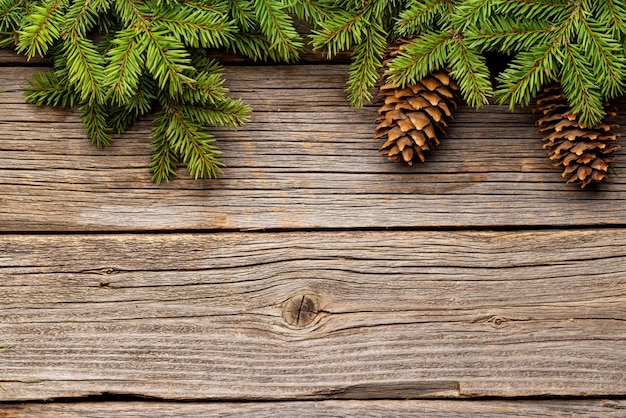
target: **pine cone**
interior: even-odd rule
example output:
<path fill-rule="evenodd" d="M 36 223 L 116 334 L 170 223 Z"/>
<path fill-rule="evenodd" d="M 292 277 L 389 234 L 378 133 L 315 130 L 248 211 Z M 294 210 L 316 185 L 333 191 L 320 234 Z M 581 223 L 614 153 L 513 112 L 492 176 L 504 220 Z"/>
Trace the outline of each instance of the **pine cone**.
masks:
<path fill-rule="evenodd" d="M 381 138 L 385 140 L 380 148 L 380 152 L 387 155 L 389 159 L 395 162 L 403 161 L 410 165 L 418 158 L 422 162 L 426 161 L 424 152 L 432 150 L 440 144 L 439 137 L 445 136 L 447 125 L 446 120 L 452 117 L 452 111 L 456 109 L 459 98 L 458 87 L 450 77 L 447 70 L 439 70 L 427 76 L 418 83 L 400 89 L 392 83 L 387 81 L 384 75 L 379 95 L 384 104 L 378 111 L 376 133 L 375 138 Z M 400 40 L 390 48 L 384 61 L 385 67 L 394 56 L 401 52 L 408 40 Z"/>
<path fill-rule="evenodd" d="M 577 118 L 572 112 L 562 88 L 559 84 L 554 84 L 543 89 L 537 96 L 533 112 L 543 115 L 537 121 L 540 132 L 546 133 L 543 139 L 543 148 L 547 150 L 548 157 L 555 165 L 564 167 L 562 178 L 568 178 L 567 183 L 580 183 L 582 189 L 592 182 L 600 182 L 608 177 L 607 172 L 610 164 L 614 162 L 616 158 L 612 154 L 622 147 L 613 144 L 620 135 L 611 132 L 619 125 L 610 122 L 616 114 L 615 109 L 609 105 L 605 104 L 607 115 L 603 122 L 592 128 L 588 128 L 578 123 Z"/>

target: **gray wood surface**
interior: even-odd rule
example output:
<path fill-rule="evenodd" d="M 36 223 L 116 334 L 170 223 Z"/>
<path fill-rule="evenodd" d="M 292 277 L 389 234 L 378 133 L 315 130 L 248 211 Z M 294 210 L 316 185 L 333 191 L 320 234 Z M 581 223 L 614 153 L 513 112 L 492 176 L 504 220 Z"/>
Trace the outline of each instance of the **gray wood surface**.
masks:
<path fill-rule="evenodd" d="M 347 104 L 344 91 L 347 69 L 345 65 L 303 65 L 291 66 L 227 67 L 226 72 L 233 97 L 241 97 L 256 110 L 247 128 L 239 131 L 216 130 L 227 167 L 220 180 L 192 182 L 181 167 L 178 178 L 168 185 L 154 186 L 148 177 L 150 121 L 142 122 L 107 149 L 92 148 L 85 139 L 75 110 L 40 108 L 24 104 L 22 89 L 28 77 L 41 68 L 5 67 L 0 70 L 0 200 L 0 230 L 7 232 L 32 231 L 60 231 L 213 230 L 317 228 L 369 228 L 512 227 L 580 225 L 624 225 L 626 218 L 621 208 L 626 196 L 626 158 L 620 150 L 612 181 L 593 190 L 583 192 L 562 182 L 559 171 L 551 167 L 540 146 L 532 116 L 526 112 L 511 114 L 502 106 L 489 106 L 477 111 L 462 107 L 450 129 L 449 136 L 425 164 L 413 168 L 391 163 L 377 153 L 378 142 L 373 139 L 375 108 L 351 109 Z"/>
<path fill-rule="evenodd" d="M 513 113 L 501 106 L 459 110 L 441 147 L 422 166 L 408 167 L 391 163 L 377 153 L 378 144 L 373 138 L 376 107 L 349 108 L 344 94 L 347 65 L 322 63 L 312 54 L 305 66 L 228 66 L 226 73 L 233 97 L 241 97 L 256 110 L 246 130 L 214 130 L 228 168 L 219 180 L 191 181 L 182 167 L 173 183 L 152 185 L 148 171 L 150 119 L 145 119 L 105 150 L 89 146 L 75 110 L 34 107 L 24 103 L 25 80 L 46 68 L 43 61 L 28 62 L 0 49 L 0 416 L 266 416 L 270 415 L 353 416 L 624 416 L 626 393 L 626 219 L 622 209 L 626 194 L 626 158 L 621 150 L 611 181 L 587 192 L 564 184 L 546 159 L 528 109 Z M 62 400 L 72 397 L 86 402 L 5 404 L 1 402 Z M 135 402 L 135 396 L 194 403 Z M 133 395 L 124 402 L 107 402 L 107 395 Z M 462 400 L 486 397 L 522 397 L 517 400 Z"/>
<path fill-rule="evenodd" d="M 224 402 L 218 403 L 118 402 L 91 402 L 0 405 L 0 416 L 7 418 L 47 417 L 52 418 L 75 417 L 85 418 L 118 417 L 225 417 L 229 416 L 238 417 L 294 417 L 298 416 L 315 417 L 396 417 L 403 418 L 420 416 L 449 418 L 460 417 L 527 417 L 531 416 L 554 417 L 623 417 L 626 411 L 626 401 L 608 399 L 608 400 L 576 400 L 458 401 L 435 400 L 377 401 L 331 401 L 271 403 L 265 402 L 235 403 Z"/>
<path fill-rule="evenodd" d="M 250 400 L 424 398 L 494 396 L 626 396 L 626 229 L 603 229 L 601 234 L 595 230 L 492 232 L 315 232 L 184 234 L 58 235 L 7 235 L 0 240 L 0 400 L 46 399 L 114 393 L 177 399 Z"/>
<path fill-rule="evenodd" d="M 15 65 L 19 66 L 38 65 L 46 65 L 50 62 L 48 60 L 38 57 L 34 57 L 29 60 L 23 55 L 15 53 L 13 50 L 9 49 L 0 48 L 0 66 L 8 66 Z"/>

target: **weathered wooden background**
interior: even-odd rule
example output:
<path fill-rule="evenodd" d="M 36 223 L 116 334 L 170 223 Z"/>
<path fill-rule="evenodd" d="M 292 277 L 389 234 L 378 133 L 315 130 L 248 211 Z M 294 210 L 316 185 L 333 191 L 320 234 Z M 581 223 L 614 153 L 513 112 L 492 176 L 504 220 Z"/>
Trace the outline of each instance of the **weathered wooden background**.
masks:
<path fill-rule="evenodd" d="M 178 178 L 166 185 L 152 185 L 148 171 L 150 121 L 141 122 L 107 149 L 92 148 L 85 139 L 75 110 L 33 107 L 24 103 L 23 89 L 32 73 L 48 70 L 44 62 L 27 64 L 5 51 L 0 53 L 0 405 L 0 416 L 202 416 L 219 415 L 404 416 L 421 414 L 431 416 L 626 415 L 626 154 L 621 150 L 611 181 L 587 192 L 564 184 L 545 158 L 529 111 L 510 113 L 505 107 L 461 108 L 446 139 L 426 164 L 412 168 L 390 163 L 377 154 L 378 143 L 372 139 L 376 108 L 350 109 L 343 93 L 348 68 L 343 64 L 316 62 L 290 66 L 227 66 L 231 96 L 244 98 L 256 111 L 246 130 L 216 132 L 228 166 L 219 180 L 191 181 L 181 167 Z"/>

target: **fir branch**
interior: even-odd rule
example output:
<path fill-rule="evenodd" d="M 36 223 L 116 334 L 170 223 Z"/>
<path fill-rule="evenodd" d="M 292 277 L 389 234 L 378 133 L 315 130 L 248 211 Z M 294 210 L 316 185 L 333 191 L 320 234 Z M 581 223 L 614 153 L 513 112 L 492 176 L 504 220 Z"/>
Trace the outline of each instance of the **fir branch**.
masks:
<path fill-rule="evenodd" d="M 540 90 L 542 86 L 557 80 L 559 76 L 554 70 L 559 62 L 559 57 L 558 44 L 553 43 L 538 46 L 532 51 L 525 51 L 518 53 L 505 70 L 499 74 L 497 78 L 499 83 L 499 87 L 495 92 L 495 96 L 498 97 L 501 103 L 509 103 L 511 110 L 515 109 L 516 105 L 527 106 Z"/>
<path fill-rule="evenodd" d="M 81 121 L 83 122 L 85 129 L 87 138 L 91 141 L 92 144 L 98 147 L 105 147 L 110 145 L 111 141 L 111 137 L 110 130 L 107 123 L 108 116 L 107 111 L 104 105 L 94 100 L 92 100 L 85 103 L 83 103 L 79 110 L 81 111 Z"/>
<path fill-rule="evenodd" d="M 515 0 L 499 6 L 501 11 L 519 13 L 551 19 L 535 23 L 548 31 L 546 38 L 521 38 L 515 33 L 503 34 L 499 45 L 502 52 L 517 51 L 512 45 L 517 41 L 520 50 L 513 62 L 499 77 L 500 87 L 495 94 L 503 101 L 509 101 L 512 108 L 517 105 L 527 105 L 544 84 L 558 80 L 562 83 L 570 105 L 581 123 L 592 126 L 598 123 L 605 112 L 602 101 L 626 91 L 626 72 L 625 53 L 620 40 L 615 38 L 616 32 L 610 28 L 611 20 L 607 20 L 607 16 L 597 18 L 594 14 L 607 9 L 599 8 L 594 2 L 587 0 L 578 0 L 565 3 L 561 1 Z M 487 27 L 495 27 L 501 22 L 513 28 L 523 27 L 516 15 L 508 15 L 498 21 L 488 23 Z M 481 39 L 482 34 L 475 34 L 474 45 L 486 48 L 498 44 L 492 40 Z"/>
<path fill-rule="evenodd" d="M 599 123 L 602 118 L 606 113 L 603 104 L 601 94 L 594 88 L 595 78 L 586 61 L 584 51 L 577 45 L 569 45 L 567 44 L 563 46 L 564 58 L 563 64 L 568 70 L 562 71 L 561 82 L 564 91 L 572 108 L 572 112 L 578 116 L 578 122 L 583 125 L 592 127 Z"/>
<path fill-rule="evenodd" d="M 194 79 L 195 83 L 180 93 L 173 96 L 179 102 L 188 104 L 211 105 L 226 100 L 225 94 L 229 91 L 223 85 L 225 81 L 223 77 L 223 73 L 220 67 L 216 66 L 217 68 L 209 68 L 204 71 L 199 71 L 192 73 L 188 73 L 189 77 Z"/>
<path fill-rule="evenodd" d="M 180 42 L 166 31 L 158 32 L 154 32 L 149 30 L 139 35 L 139 42 L 147 42 L 146 59 L 146 66 L 148 70 L 157 82 L 161 90 L 167 90 L 174 94 L 193 84 L 194 80 L 184 75 L 185 70 L 191 70 L 194 68 L 190 64 L 189 54 Z"/>
<path fill-rule="evenodd" d="M 451 69 L 450 75 L 457 81 L 462 95 L 471 107 L 479 107 L 489 103 L 488 99 L 493 93 L 488 69 L 485 58 L 468 47 L 465 43 L 462 37 L 458 37 L 451 43 L 449 55 L 449 61 Z"/>
<path fill-rule="evenodd" d="M 255 25 L 254 8 L 252 1 L 244 0 L 227 0 L 226 3 L 228 7 L 229 16 L 233 19 L 241 30 L 245 32 L 252 31 Z"/>
<path fill-rule="evenodd" d="M 137 87 L 137 92 L 130 100 L 123 104 L 118 106 L 112 106 L 109 110 L 109 124 L 113 132 L 120 134 L 125 132 L 141 117 L 145 115 L 152 110 L 152 103 L 156 97 L 156 86 L 151 78 L 147 74 L 143 73 L 140 78 Z"/>
<path fill-rule="evenodd" d="M 250 120 L 251 108 L 245 104 L 240 100 L 225 98 L 225 99 L 213 105 L 204 105 L 177 104 L 176 106 L 181 116 L 188 120 L 195 122 L 203 126 L 227 126 L 235 129 L 242 126 Z"/>
<path fill-rule="evenodd" d="M 451 22 L 458 32 L 463 32 L 469 27 L 478 25 L 482 22 L 487 21 L 493 13 L 493 0 L 462 0 L 455 7 Z"/>
<path fill-rule="evenodd" d="M 32 7 L 32 2 L 29 0 L 0 0 L 0 33 L 6 33 L 7 35 L 17 30 L 18 30 L 20 22 L 29 14 Z"/>
<path fill-rule="evenodd" d="M 405 47 L 403 52 L 393 59 L 388 65 L 389 68 L 386 74 L 388 75 L 391 82 L 401 87 L 416 83 L 430 73 L 446 66 L 449 50 L 453 41 L 450 33 L 446 32 L 427 32 L 420 37 L 413 40 Z"/>
<path fill-rule="evenodd" d="M 60 76 L 60 72 L 56 71 L 45 71 L 47 72 L 36 73 L 29 82 L 29 87 L 26 88 L 26 99 L 27 103 L 34 104 L 40 106 L 54 106 L 73 107 L 78 101 L 77 95 L 72 92 L 68 83 L 66 77 Z"/>
<path fill-rule="evenodd" d="M 18 39 L 17 35 L 13 32 L 1 32 L 0 30 L 0 48 L 9 48 L 13 47 L 18 44 Z"/>
<path fill-rule="evenodd" d="M 41 6 L 36 6 L 34 11 L 28 17 L 20 32 L 19 40 L 17 51 L 21 53 L 25 53 L 29 59 L 36 55 L 44 56 L 50 47 L 56 40 L 60 38 L 63 21 L 63 15 L 65 11 L 65 0 L 49 0 Z"/>
<path fill-rule="evenodd" d="M 624 92 L 626 77 L 626 65 L 623 59 L 617 56 L 623 51 L 623 46 L 605 33 L 606 27 L 590 17 L 574 20 L 573 24 L 577 30 L 577 37 L 582 49 L 582 56 L 591 59 L 592 66 L 595 76 L 595 82 L 602 92 L 602 96 L 608 98 L 612 98 Z"/>
<path fill-rule="evenodd" d="M 284 11 L 285 5 L 278 0 L 254 0 L 255 11 L 257 20 L 262 33 L 266 36 L 270 44 L 271 48 L 276 50 L 278 56 L 287 61 L 292 61 L 297 59 L 299 55 L 298 50 L 304 46 L 300 36 L 294 28 L 292 18 Z"/>
<path fill-rule="evenodd" d="M 364 9 L 364 17 L 371 22 L 378 22 L 388 29 L 392 27 L 395 22 L 395 18 L 401 11 L 406 0 L 367 0 L 362 6 Z"/>
<path fill-rule="evenodd" d="M 174 93 L 181 90 L 186 86 L 193 84 L 193 80 L 183 74 L 187 70 L 191 70 L 189 54 L 182 43 L 166 29 L 154 30 L 151 25 L 155 12 L 149 3 L 139 3 L 134 0 L 116 0 L 115 6 L 118 13 L 129 27 L 136 27 L 139 32 L 138 37 L 138 42 L 147 44 L 145 61 L 147 69 L 157 82 L 160 89 Z"/>
<path fill-rule="evenodd" d="M 104 70 L 105 85 L 108 86 L 107 98 L 114 104 L 122 104 L 126 102 L 136 94 L 139 80 L 143 73 L 145 68 L 145 62 L 144 53 L 147 48 L 146 38 L 142 38 L 144 42 L 140 42 L 141 39 L 133 28 L 128 28 L 122 30 L 117 33 L 110 43 L 115 46 L 108 50 L 107 58 L 108 64 Z"/>
<path fill-rule="evenodd" d="M 265 61 L 269 60 L 274 61 L 281 61 L 283 57 L 279 55 L 278 51 L 276 49 L 272 48 L 266 36 L 259 34 L 240 33 L 235 38 L 231 40 L 228 46 L 228 50 L 229 50 L 252 59 L 256 61 L 260 60 Z"/>
<path fill-rule="evenodd" d="M 350 66 L 347 92 L 351 105 L 355 107 L 362 107 L 364 101 L 368 101 L 372 99 L 372 95 L 370 91 L 375 85 L 379 77 L 378 69 L 382 64 L 382 59 L 386 46 L 386 38 L 384 30 L 380 24 L 373 24 L 371 28 L 365 33 L 363 41 L 356 46 L 352 54 L 352 61 Z"/>
<path fill-rule="evenodd" d="M 178 5 L 167 9 L 163 8 L 152 18 L 152 30 L 159 32 L 165 30 L 176 35 L 183 44 L 196 48 L 214 48 L 226 45 L 233 36 L 237 29 L 234 23 L 228 20 L 227 16 L 222 13 L 218 13 L 208 10 L 199 10 L 183 5 Z"/>
<path fill-rule="evenodd" d="M 331 17 L 331 18 L 319 23 L 320 30 L 316 30 L 312 31 L 312 42 L 315 50 L 326 49 L 328 58 L 331 58 L 340 52 L 350 49 L 353 44 L 360 42 L 363 35 L 367 30 L 367 23 L 363 18 L 364 11 L 356 12 L 350 12 L 341 10 L 337 10 Z"/>
<path fill-rule="evenodd" d="M 109 125 L 112 132 L 116 134 L 120 135 L 129 130 L 141 115 L 137 114 L 137 110 L 134 106 L 128 104 L 126 105 L 109 107 L 107 116 Z"/>
<path fill-rule="evenodd" d="M 102 102 L 103 91 L 102 90 L 104 74 L 104 61 L 102 57 L 98 52 L 95 45 L 88 39 L 78 36 L 70 36 L 63 44 L 62 52 L 66 59 L 66 66 L 68 73 L 68 81 L 73 85 L 82 102 L 88 100 L 93 101 Z"/>
<path fill-rule="evenodd" d="M 88 31 L 92 29 L 97 24 L 97 10 L 94 10 L 94 6 L 98 3 L 93 3 L 89 0 L 74 0 L 67 12 L 64 20 L 65 22 L 62 36 L 75 36 L 86 37 Z"/>
<path fill-rule="evenodd" d="M 290 59 L 296 57 L 301 40 L 287 11 L 289 0 L 118 0 L 0 0 L 0 24 L 5 31 L 0 30 L 0 42 L 10 44 L 20 11 L 20 19 L 28 13 L 16 6 L 21 4 L 34 7 L 33 12 L 26 20 L 19 35 L 19 49 L 30 57 L 36 54 L 49 55 L 56 71 L 35 76 L 27 93 L 29 102 L 41 105 L 79 106 L 87 138 L 96 146 L 108 146 L 111 141 L 111 132 L 123 133 L 158 102 L 162 109 L 155 120 L 153 150 L 150 170 L 156 183 L 175 176 L 176 165 L 179 160 L 186 164 L 192 178 L 208 178 L 217 176 L 221 171 L 220 151 L 214 146 L 214 139 L 205 129 L 210 126 L 239 127 L 249 120 L 251 109 L 241 101 L 228 98 L 221 67 L 196 48 L 223 47 L 242 51 L 258 58 Z M 233 10 L 245 13 L 245 17 L 235 18 Z M 307 0 L 309 7 L 317 6 L 316 0 Z M 250 33 L 238 32 L 245 27 Z M 93 30 L 101 31 L 92 38 Z M 320 0 L 319 7 L 327 0 Z"/>
<path fill-rule="evenodd" d="M 169 122 L 168 115 L 164 112 L 160 112 L 154 122 L 155 126 L 151 132 L 152 137 L 151 160 L 149 167 L 149 172 L 152 173 L 152 181 L 156 183 L 167 182 L 176 175 L 176 165 L 178 160 L 170 144 L 168 133 L 169 129 Z"/>
<path fill-rule="evenodd" d="M 626 35 L 626 2 L 615 0 L 604 0 L 595 2 L 596 9 L 595 11 L 598 17 L 598 20 L 608 27 L 612 29 L 612 34 L 615 39 L 623 39 Z"/>
<path fill-rule="evenodd" d="M 524 19 L 560 21 L 564 20 L 571 11 L 572 1 L 564 0 L 493 0 L 494 12 L 500 14 L 518 17 L 523 17 Z"/>
<path fill-rule="evenodd" d="M 111 6 L 111 2 L 115 0 L 89 0 L 90 6 L 89 4 L 90 10 L 91 10 L 97 14 L 101 18 L 105 17 L 107 15 L 103 15 L 108 12 Z"/>
<path fill-rule="evenodd" d="M 549 21 L 527 20 L 519 21 L 518 19 L 506 16 L 496 16 L 491 19 L 482 22 L 478 25 L 468 28 L 466 32 L 466 38 L 473 48 L 484 51 L 496 51 L 508 54 L 512 54 L 519 51 L 528 50 L 534 48 L 538 45 L 550 43 L 556 32 Z"/>
<path fill-rule="evenodd" d="M 133 0 L 114 0 L 114 9 L 118 18 L 121 19 L 121 23 L 126 27 L 135 27 L 139 30 L 144 32 L 149 30 L 150 23 L 149 23 L 152 18 L 153 12 L 151 11 L 151 7 L 146 7 L 145 4 L 138 3 Z"/>
<path fill-rule="evenodd" d="M 288 4 L 287 10 L 298 18 L 308 22 L 316 22 L 323 21 L 331 15 L 332 11 L 332 0 L 290 0 Z"/>
<path fill-rule="evenodd" d="M 401 36 L 405 36 L 424 31 L 428 26 L 432 26 L 435 19 L 439 16 L 444 15 L 450 11 L 448 9 L 450 0 L 411 0 L 406 9 L 400 15 L 395 27 L 395 31 Z"/>
<path fill-rule="evenodd" d="M 202 130 L 201 125 L 187 117 L 180 111 L 178 106 L 165 96 L 160 99 L 163 109 L 164 117 L 158 121 L 168 124 L 165 130 L 163 140 L 167 141 L 171 150 L 186 164 L 191 177 L 195 179 L 204 178 L 214 178 L 221 174 L 223 165 L 219 158 L 221 152 L 213 145 L 214 141 L 213 136 Z M 164 173 L 156 174 L 158 178 L 162 178 Z"/>
<path fill-rule="evenodd" d="M 153 101 L 155 101 L 158 94 L 158 90 L 155 82 L 147 73 L 145 69 L 142 73 L 137 86 L 136 93 L 131 100 L 127 102 L 127 105 L 131 106 L 136 112 L 139 117 L 146 114 L 151 110 Z"/>
<path fill-rule="evenodd" d="M 124 103 L 117 106 L 112 106 L 109 111 L 109 123 L 113 132 L 121 134 L 127 130 L 141 117 L 151 111 L 153 102 L 156 98 L 157 87 L 152 79 L 144 71 L 139 78 L 137 85 L 135 94 Z"/>

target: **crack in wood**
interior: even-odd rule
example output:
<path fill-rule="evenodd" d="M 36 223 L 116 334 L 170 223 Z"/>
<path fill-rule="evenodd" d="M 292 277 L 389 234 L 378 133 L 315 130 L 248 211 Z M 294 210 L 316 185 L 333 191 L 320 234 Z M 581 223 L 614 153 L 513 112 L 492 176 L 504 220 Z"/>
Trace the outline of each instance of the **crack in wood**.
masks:
<path fill-rule="evenodd" d="M 106 268 L 92 269 L 88 269 L 82 270 L 77 273 L 82 274 L 96 274 L 106 276 L 110 276 L 116 274 L 118 274 L 124 272 L 123 270 L 111 267 L 104 267 Z"/>
<path fill-rule="evenodd" d="M 427 397 L 445 396 L 448 397 L 461 397 L 460 382 L 456 381 L 447 381 L 425 381 L 403 382 L 371 382 L 345 386 L 316 392 L 315 394 L 323 396 L 329 399 L 351 399 L 355 400 L 390 399 L 415 399 Z"/>

